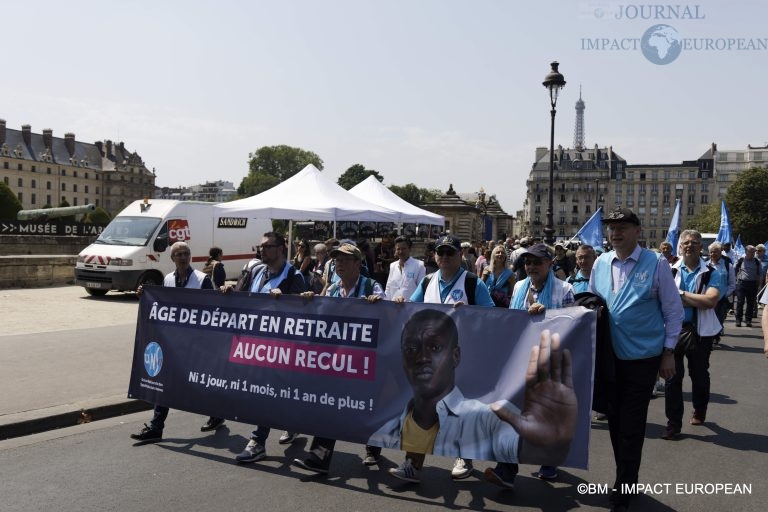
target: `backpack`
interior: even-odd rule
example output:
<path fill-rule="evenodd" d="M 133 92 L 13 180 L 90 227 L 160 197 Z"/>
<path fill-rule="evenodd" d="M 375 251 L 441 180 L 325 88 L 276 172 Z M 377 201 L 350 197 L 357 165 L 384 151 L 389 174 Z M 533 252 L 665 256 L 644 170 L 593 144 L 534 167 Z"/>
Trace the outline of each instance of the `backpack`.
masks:
<path fill-rule="evenodd" d="M 278 286 L 282 293 L 287 294 L 291 294 L 295 284 L 299 284 L 295 288 L 303 291 L 307 291 L 307 283 L 304 277 L 294 266 L 288 263 L 289 267 L 288 273 L 286 277 Z M 241 277 L 237 284 L 235 289 L 239 291 L 249 291 L 253 281 L 254 277 L 260 273 L 262 269 L 266 268 L 266 264 L 260 263 L 253 267 Z"/>
<path fill-rule="evenodd" d="M 359 295 L 359 297 L 367 297 L 373 293 L 375 281 L 371 278 L 363 276 L 363 295 Z M 329 288 L 327 293 L 339 287 L 340 281 L 335 282 L 337 283 L 332 284 Z"/>
<path fill-rule="evenodd" d="M 475 305 L 475 291 L 477 284 L 478 277 L 475 273 L 467 272 L 467 275 L 465 279 L 465 291 L 467 295 L 467 303 L 470 305 Z M 422 293 L 425 293 L 428 285 L 434 273 L 425 276 L 422 281 L 421 286 Z"/>

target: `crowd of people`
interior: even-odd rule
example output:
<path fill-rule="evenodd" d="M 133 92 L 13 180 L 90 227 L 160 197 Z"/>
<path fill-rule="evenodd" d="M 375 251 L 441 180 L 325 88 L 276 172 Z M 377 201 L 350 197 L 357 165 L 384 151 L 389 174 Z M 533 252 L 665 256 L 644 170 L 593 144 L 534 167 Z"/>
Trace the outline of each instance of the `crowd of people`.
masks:
<path fill-rule="evenodd" d="M 710 355 L 719 342 L 728 313 L 734 314 L 736 327 L 751 327 L 758 313 L 758 293 L 765 287 L 768 271 L 765 245 L 747 246 L 745 256 L 737 258 L 728 244 L 711 243 L 704 255 L 701 234 L 694 230 L 682 231 L 677 248 L 664 241 L 657 250 L 642 248 L 638 242 L 642 229 L 639 218 L 630 209 L 617 207 L 603 217 L 609 250 L 603 247 L 557 243 L 552 248 L 534 236 L 471 244 L 447 233 L 426 244 L 423 257 L 413 257 L 410 238 L 393 236 L 374 247 L 366 241 L 330 239 L 313 245 L 300 238 L 289 261 L 286 237 L 276 232 L 265 233 L 258 249 L 259 258 L 247 267 L 236 285 L 226 284 L 221 249 L 214 247 L 202 271 L 192 269 L 187 244 L 175 243 L 169 253 L 177 269 L 166 276 L 163 286 L 246 291 L 271 294 L 318 295 L 379 301 L 436 303 L 525 310 L 531 315 L 579 304 L 587 297 L 600 304 L 598 317 L 608 326 L 596 344 L 601 365 L 594 387 L 605 399 L 605 406 L 594 419 L 607 421 L 616 464 L 610 509 L 627 510 L 632 496 L 622 492 L 622 484 L 638 483 L 649 403 L 655 393 L 664 395 L 667 424 L 660 438 L 671 441 L 682 434 L 684 419 L 683 381 L 686 363 L 692 384 L 690 426 L 705 424 L 710 396 Z M 446 419 L 434 412 L 435 402 L 444 400 L 449 411 L 457 397 L 451 384 L 424 409 L 406 410 L 394 433 L 397 447 L 405 451 L 403 463 L 388 472 L 398 479 L 419 483 L 427 454 L 433 453 L 436 436 Z M 294 459 L 295 466 L 317 473 L 328 473 L 335 446 L 334 439 L 313 438 L 307 457 Z M 511 490 L 522 461 L 514 457 L 484 471 L 485 480 Z M 253 431 L 245 448 L 234 458 L 242 464 L 263 460 L 269 428 L 260 426 Z M 140 443 L 160 441 L 168 409 L 157 405 L 152 421 L 131 437 Z M 472 459 L 457 456 L 451 469 L 452 479 L 464 479 L 474 472 Z M 381 461 L 381 447 L 368 445 L 362 462 L 372 467 Z M 559 478 L 557 466 L 543 465 L 534 473 L 545 481 Z M 207 433 L 223 426 L 224 419 L 211 417 L 200 429 Z M 437 332 L 453 332 L 442 319 L 431 319 Z M 285 431 L 278 442 L 289 445 L 297 434 Z M 412 343 L 404 331 L 403 345 L 425 343 L 414 333 Z M 768 308 L 763 308 L 763 329 L 768 332 Z M 768 294 L 761 294 L 759 304 L 768 304 Z M 406 439 L 405 431 L 419 433 Z M 406 367 L 409 356 L 403 347 Z M 764 351 L 768 356 L 768 335 Z M 662 389 L 654 386 L 661 379 Z"/>

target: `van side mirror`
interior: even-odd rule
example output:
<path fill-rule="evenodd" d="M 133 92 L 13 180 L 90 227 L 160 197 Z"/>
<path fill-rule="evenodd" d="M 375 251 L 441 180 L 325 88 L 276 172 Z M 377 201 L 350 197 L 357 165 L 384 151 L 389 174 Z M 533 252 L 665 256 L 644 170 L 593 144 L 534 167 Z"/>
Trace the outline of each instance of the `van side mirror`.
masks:
<path fill-rule="evenodd" d="M 167 249 L 168 245 L 168 236 L 169 235 L 165 234 L 158 235 L 153 244 L 153 250 L 156 252 L 163 252 Z"/>

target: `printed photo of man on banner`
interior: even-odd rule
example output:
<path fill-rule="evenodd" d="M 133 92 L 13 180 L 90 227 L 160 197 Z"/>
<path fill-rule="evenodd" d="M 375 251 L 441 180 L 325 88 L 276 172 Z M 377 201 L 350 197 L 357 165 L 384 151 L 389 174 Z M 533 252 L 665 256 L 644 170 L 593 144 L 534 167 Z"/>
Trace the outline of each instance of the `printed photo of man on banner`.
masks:
<path fill-rule="evenodd" d="M 141 299 L 128 396 L 183 410 L 326 437 L 398 449 L 408 449 L 411 422 L 434 427 L 431 454 L 487 460 L 587 467 L 596 321 L 594 312 L 580 307 L 553 310 L 538 318 L 516 310 L 430 304 L 353 301 L 316 296 L 312 301 L 288 295 L 277 300 L 248 293 L 190 292 L 184 289 L 147 287 Z"/>

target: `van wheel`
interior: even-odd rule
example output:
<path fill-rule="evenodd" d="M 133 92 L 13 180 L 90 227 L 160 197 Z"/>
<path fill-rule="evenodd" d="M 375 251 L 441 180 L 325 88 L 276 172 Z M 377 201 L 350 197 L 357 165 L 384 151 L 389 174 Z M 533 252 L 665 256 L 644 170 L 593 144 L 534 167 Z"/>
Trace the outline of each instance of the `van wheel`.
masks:
<path fill-rule="evenodd" d="M 109 290 L 97 289 L 85 288 L 86 292 L 91 296 L 105 296 L 108 291 Z"/>
<path fill-rule="evenodd" d="M 152 285 L 162 285 L 162 277 L 155 272 L 147 272 L 142 274 L 137 283 L 137 289 L 139 286 Z"/>

